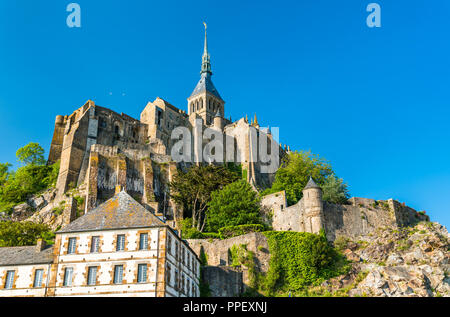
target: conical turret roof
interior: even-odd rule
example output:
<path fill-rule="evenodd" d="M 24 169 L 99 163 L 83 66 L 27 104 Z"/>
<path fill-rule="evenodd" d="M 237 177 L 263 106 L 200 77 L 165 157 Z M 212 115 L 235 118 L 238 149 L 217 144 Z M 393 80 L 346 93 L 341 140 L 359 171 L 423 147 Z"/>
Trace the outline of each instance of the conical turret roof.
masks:
<path fill-rule="evenodd" d="M 312 177 L 310 176 L 309 180 L 304 189 L 315 188 L 320 188 L 314 181 Z"/>

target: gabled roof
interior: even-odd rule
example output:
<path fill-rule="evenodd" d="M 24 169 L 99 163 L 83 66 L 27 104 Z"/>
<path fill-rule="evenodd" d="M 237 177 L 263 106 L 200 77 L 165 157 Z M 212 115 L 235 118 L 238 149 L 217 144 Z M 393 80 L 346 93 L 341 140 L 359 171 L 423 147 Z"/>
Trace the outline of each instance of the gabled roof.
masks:
<path fill-rule="evenodd" d="M 53 246 L 47 246 L 46 248 L 39 252 L 36 251 L 36 246 L 22 246 L 18 247 L 0 247 L 0 266 L 13 265 L 39 264 L 53 263 Z"/>
<path fill-rule="evenodd" d="M 83 216 L 77 219 L 57 232 L 59 233 L 106 230 L 113 229 L 120 229 L 159 226 L 166 225 L 161 220 L 146 209 L 129 195 L 125 191 L 121 191 L 105 202 Z"/>
<path fill-rule="evenodd" d="M 308 182 L 304 189 L 315 188 L 320 188 L 314 181 L 312 178 L 313 177 L 310 177 Z"/>
<path fill-rule="evenodd" d="M 215 96 L 221 100 L 223 100 L 214 85 L 211 79 L 211 75 L 208 73 L 202 73 L 200 79 L 190 97 L 194 96 L 206 91 L 210 93 Z"/>

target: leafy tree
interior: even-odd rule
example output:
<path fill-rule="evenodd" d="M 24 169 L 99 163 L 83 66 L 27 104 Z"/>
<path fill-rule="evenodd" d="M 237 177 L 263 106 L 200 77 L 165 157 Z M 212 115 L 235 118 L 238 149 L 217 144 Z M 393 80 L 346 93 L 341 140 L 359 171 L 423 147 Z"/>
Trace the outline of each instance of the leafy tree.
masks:
<path fill-rule="evenodd" d="M 42 164 L 43 157 L 40 150 L 42 148 L 36 143 L 30 143 L 30 144 L 18 150 L 18 159 L 23 162 L 27 162 L 25 166 L 18 168 L 16 172 L 8 170 L 11 165 L 8 163 L 0 163 L 0 212 L 10 212 L 13 206 L 24 201 L 29 197 L 47 188 L 55 186 L 57 177 L 59 172 L 59 161 L 53 165 L 47 166 Z"/>
<path fill-rule="evenodd" d="M 16 156 L 19 162 L 23 163 L 27 165 L 44 165 L 46 162 L 44 158 L 44 150 L 38 143 L 34 143 L 32 142 L 21 148 L 16 152 Z"/>
<path fill-rule="evenodd" d="M 302 197 L 302 191 L 306 185 L 311 175 L 315 181 L 324 191 L 324 198 L 336 201 L 340 201 L 340 197 L 344 196 L 347 197 L 346 185 L 338 186 L 331 179 L 327 184 L 327 179 L 334 174 L 330 163 L 309 151 L 303 151 L 299 152 L 295 151 L 284 157 L 282 165 L 276 173 L 272 187 L 263 192 L 264 195 L 284 190 L 286 191 L 287 200 L 289 205 L 297 203 Z M 332 189 L 337 191 L 333 191 L 327 192 Z M 340 181 L 337 178 L 336 182 Z M 325 183 L 328 185 L 324 187 Z"/>
<path fill-rule="evenodd" d="M 219 190 L 212 193 L 212 198 L 208 205 L 207 215 L 208 229 L 212 232 L 217 232 L 220 228 L 224 227 L 251 224 L 261 224 L 261 219 L 259 214 L 260 206 L 260 199 L 258 195 L 247 182 L 243 180 L 239 180 L 230 184 Z"/>
<path fill-rule="evenodd" d="M 22 246 L 26 246 L 35 245 L 38 239 L 41 238 L 49 244 L 53 244 L 54 234 L 47 225 L 43 224 L 38 224 L 31 222 L 18 222 L 7 221 L 3 222 L 0 222 L 0 247 Z"/>
<path fill-rule="evenodd" d="M 7 181 L 8 177 L 10 174 L 9 169 L 12 165 L 9 163 L 0 163 L 0 186 L 3 186 L 6 181 Z"/>
<path fill-rule="evenodd" d="M 271 188 L 264 191 L 264 194 L 268 194 L 280 191 L 285 190 L 288 202 L 291 205 L 297 203 L 302 197 L 302 192 L 308 181 L 311 175 L 319 186 L 324 183 L 327 176 L 333 173 L 331 166 L 328 162 L 316 155 L 311 153 L 310 151 L 306 152 L 303 151 L 299 152 L 295 151 L 284 157 L 282 165 L 276 173 L 274 182 Z"/>
<path fill-rule="evenodd" d="M 210 165 L 193 165 L 187 172 L 179 171 L 170 184 L 171 198 L 178 204 L 184 207 L 185 217 L 192 217 L 192 227 L 197 229 L 198 231 L 203 232 L 205 225 L 205 211 L 211 198 L 211 193 L 220 189 L 238 179 L 238 175 L 227 168 L 222 166 Z"/>
<path fill-rule="evenodd" d="M 348 187 L 347 184 L 345 184 L 341 178 L 338 178 L 333 174 L 326 178 L 325 182 L 322 186 L 323 196 L 323 200 L 326 201 L 337 204 L 346 204 L 349 197 Z"/>
<path fill-rule="evenodd" d="M 44 189 L 49 187 L 49 183 L 50 179 L 48 177 L 49 173 L 53 168 L 49 166 L 25 165 L 27 166 L 20 167 L 8 180 L 0 190 L 0 200 L 8 202 L 20 203 L 26 200 L 28 196 L 32 195 Z"/>

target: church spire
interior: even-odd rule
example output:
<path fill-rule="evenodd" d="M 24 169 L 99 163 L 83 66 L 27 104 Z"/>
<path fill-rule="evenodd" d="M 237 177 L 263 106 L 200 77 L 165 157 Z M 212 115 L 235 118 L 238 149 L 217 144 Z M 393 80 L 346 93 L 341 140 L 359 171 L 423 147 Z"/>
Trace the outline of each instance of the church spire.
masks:
<path fill-rule="evenodd" d="M 210 75 L 212 75 L 211 69 L 210 58 L 208 51 L 207 36 L 207 26 L 205 22 L 203 22 L 203 23 L 205 27 L 205 35 L 204 48 L 204 52 L 202 58 L 201 74 L 206 73 Z"/>

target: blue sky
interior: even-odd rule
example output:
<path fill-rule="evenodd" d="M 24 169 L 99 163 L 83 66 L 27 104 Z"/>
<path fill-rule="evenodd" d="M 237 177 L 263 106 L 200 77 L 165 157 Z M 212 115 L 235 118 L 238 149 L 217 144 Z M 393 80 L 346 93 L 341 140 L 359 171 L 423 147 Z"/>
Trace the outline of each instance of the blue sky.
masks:
<path fill-rule="evenodd" d="M 449 2 L 445 0 L 377 1 L 381 6 L 381 28 L 368 28 L 366 7 L 371 1 L 355 0 L 337 1 L 313 0 L 291 1 L 122 1 L 78 0 L 81 10 L 81 28 L 67 28 L 65 7 L 72 1 L 56 0 L 0 0 L 0 162 L 15 163 L 15 150 L 29 142 L 39 142 L 48 152 L 56 114 L 68 115 L 90 98 L 97 104 L 137 118 L 147 102 L 158 96 L 187 111 L 186 100 L 198 81 L 203 47 L 203 20 L 207 22 L 214 83 L 226 102 L 226 115 L 235 119 L 256 113 L 261 125 L 279 126 L 280 142 L 298 150 L 311 150 L 330 161 L 338 175 L 348 183 L 353 196 L 381 199 L 394 198 L 418 210 L 426 210 L 433 220 L 450 226 L 450 131 L 448 123 L 450 112 L 448 95 L 450 80 Z"/>

